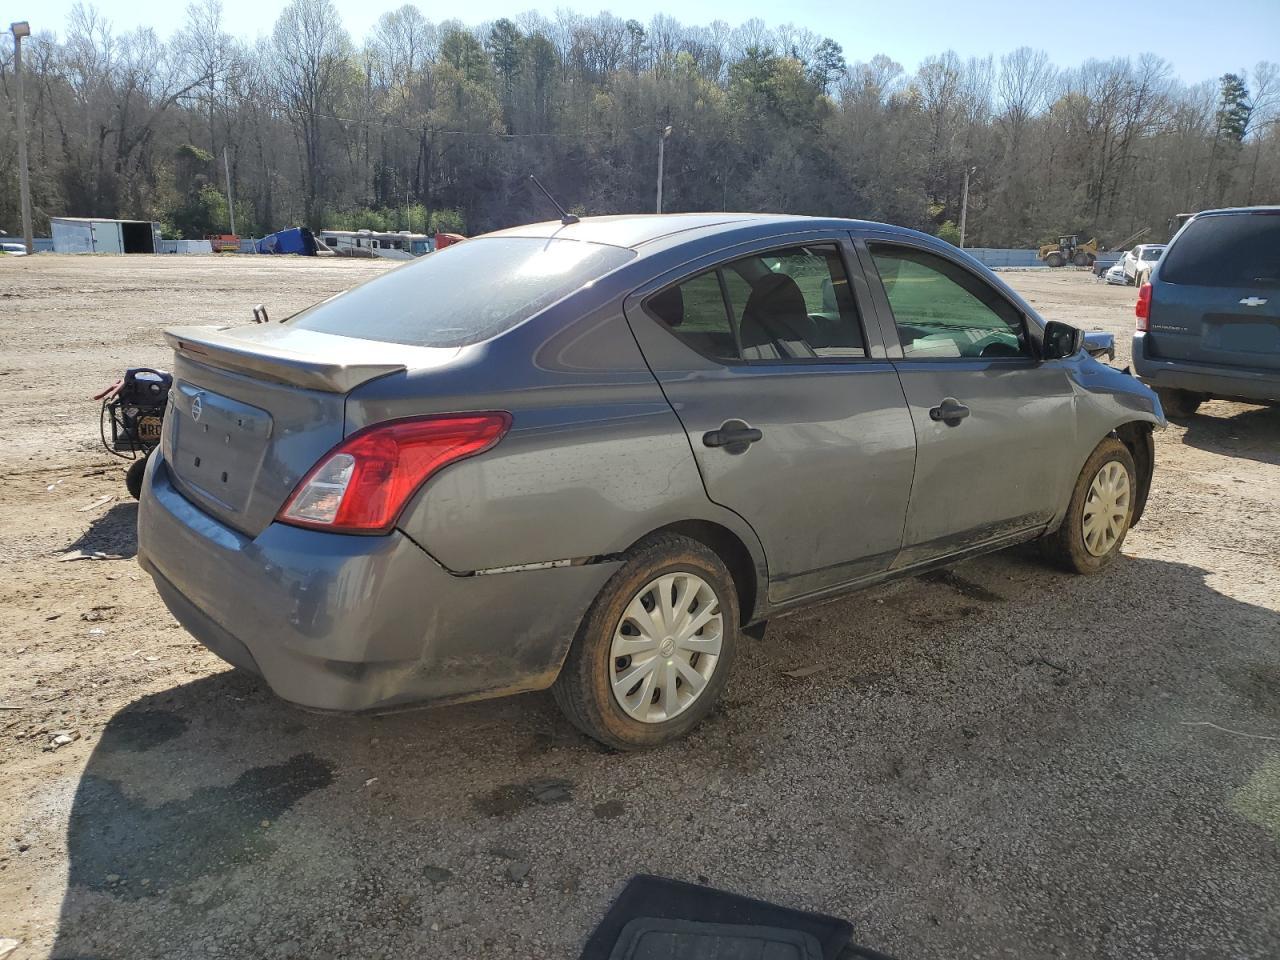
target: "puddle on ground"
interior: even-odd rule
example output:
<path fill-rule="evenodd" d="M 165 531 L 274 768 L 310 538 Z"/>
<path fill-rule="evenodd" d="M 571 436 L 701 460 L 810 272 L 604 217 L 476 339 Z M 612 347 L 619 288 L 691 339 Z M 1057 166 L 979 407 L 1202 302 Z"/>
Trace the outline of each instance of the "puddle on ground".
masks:
<path fill-rule="evenodd" d="M 202 878 L 222 874 L 263 858 L 275 849 L 270 837 L 271 824 L 301 798 L 332 783 L 332 767 L 325 761 L 309 753 L 295 756 L 281 764 L 251 768 L 230 784 L 202 787 L 187 798 L 150 806 L 126 794 L 119 782 L 90 775 L 83 777 L 74 802 L 68 833 L 69 885 L 108 893 L 119 898 L 136 900 L 188 885 Z"/>
<path fill-rule="evenodd" d="M 111 722 L 99 749 L 106 752 L 120 751 L 134 753 L 144 752 L 178 737 L 185 731 L 189 724 L 187 719 L 173 712 L 160 710 L 144 710 L 118 714 Z"/>

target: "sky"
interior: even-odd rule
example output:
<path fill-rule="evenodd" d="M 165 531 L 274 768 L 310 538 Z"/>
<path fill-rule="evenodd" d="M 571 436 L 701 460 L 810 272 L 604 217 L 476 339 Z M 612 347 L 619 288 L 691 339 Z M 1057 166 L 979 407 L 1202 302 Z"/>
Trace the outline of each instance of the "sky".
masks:
<path fill-rule="evenodd" d="M 771 26 L 790 21 L 840 42 L 850 63 L 884 53 L 913 70 L 924 57 L 953 48 L 961 57 L 999 55 L 1023 45 L 1044 49 L 1058 66 L 1074 66 L 1091 57 L 1104 58 L 1154 52 L 1169 61 L 1179 78 L 1192 83 L 1251 68 L 1259 59 L 1280 60 L 1280 0 L 1178 0 L 1038 3 L 1028 0 L 705 0 L 586 0 L 580 3 L 557 0 L 541 4 L 527 0 L 489 0 L 475 6 L 417 2 L 426 17 L 436 22 L 455 16 L 471 24 L 536 9 L 550 17 L 558 5 L 590 15 L 604 8 L 618 16 L 647 22 L 656 12 L 670 14 L 686 24 L 703 24 L 719 19 L 735 25 L 757 16 Z M 183 23 L 185 4 L 182 0 L 97 0 L 96 6 L 119 30 L 149 25 L 165 38 Z M 227 31 L 248 40 L 268 33 L 286 0 L 223 0 Z M 76 0 L 3 0 L 0 21 L 29 19 L 34 32 L 50 28 L 60 33 Z M 364 38 L 380 15 L 403 4 L 406 0 L 335 0 L 345 25 L 356 41 Z"/>

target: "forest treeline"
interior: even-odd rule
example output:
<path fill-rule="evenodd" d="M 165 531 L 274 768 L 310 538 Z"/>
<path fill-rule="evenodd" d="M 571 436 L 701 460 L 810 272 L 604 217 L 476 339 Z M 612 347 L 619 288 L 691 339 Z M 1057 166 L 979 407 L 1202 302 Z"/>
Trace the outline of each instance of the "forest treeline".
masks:
<path fill-rule="evenodd" d="M 763 24 L 689 26 L 662 14 L 647 22 L 561 11 L 484 23 L 432 22 L 414 4 L 386 13 L 362 42 L 348 35 L 333 0 L 290 0 L 268 35 L 253 42 L 238 37 L 216 0 L 188 6 L 185 26 L 166 40 L 149 29 L 119 32 L 92 6 L 79 6 L 56 33 L 38 22 L 23 48 L 34 207 L 38 234 L 51 214 L 159 219 L 173 235 L 196 237 L 229 229 L 223 155 L 229 165 L 238 232 L 254 235 L 286 226 L 456 229 L 472 233 L 548 216 L 547 202 L 528 187 L 531 172 L 574 212 L 595 214 L 653 210 L 659 133 L 667 127 L 665 205 L 670 212 L 727 209 L 854 216 L 903 224 L 955 239 L 964 175 L 969 170 L 968 244 L 1027 247 L 1067 231 L 1115 243 L 1144 225 L 1163 240 L 1172 215 L 1212 206 L 1280 201 L 1280 71 L 1269 61 L 1189 85 L 1154 53 L 1059 67 L 1042 52 L 1024 47 L 1004 56 L 962 59 L 950 51 L 930 56 L 912 73 L 885 54 L 851 62 L 838 43 L 806 29 Z M 5 33 L 0 61 L 0 227 L 19 233 L 12 37 Z"/>

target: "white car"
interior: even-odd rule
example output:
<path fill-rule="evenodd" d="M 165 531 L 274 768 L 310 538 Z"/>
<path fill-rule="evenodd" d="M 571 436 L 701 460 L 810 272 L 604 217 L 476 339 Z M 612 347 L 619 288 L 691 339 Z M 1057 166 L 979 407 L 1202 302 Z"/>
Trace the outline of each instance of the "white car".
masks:
<path fill-rule="evenodd" d="M 24 243 L 18 242 L 0 242 L 0 254 L 19 256 L 26 255 L 27 251 Z"/>
<path fill-rule="evenodd" d="M 1166 244 L 1139 244 L 1125 254 L 1120 262 L 1123 266 L 1126 282 L 1137 284 L 1140 278 L 1149 275 L 1154 266 L 1160 259 L 1166 248 Z"/>
<path fill-rule="evenodd" d="M 1121 285 L 1127 285 L 1129 280 L 1125 273 L 1124 261 L 1122 258 L 1104 272 L 1103 278 L 1108 284 Z"/>

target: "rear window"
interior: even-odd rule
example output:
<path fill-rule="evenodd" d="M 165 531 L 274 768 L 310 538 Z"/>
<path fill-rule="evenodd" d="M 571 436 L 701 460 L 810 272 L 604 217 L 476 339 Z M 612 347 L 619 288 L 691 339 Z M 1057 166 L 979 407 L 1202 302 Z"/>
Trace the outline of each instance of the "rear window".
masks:
<path fill-rule="evenodd" d="M 501 237 L 472 239 L 451 246 L 375 278 L 301 312 L 289 321 L 294 326 L 319 332 L 416 346 L 453 347 L 473 344 L 500 334 L 634 257 L 634 250 L 570 240 Z"/>
<path fill-rule="evenodd" d="M 1264 286 L 1280 286 L 1280 215 L 1256 213 L 1212 215 L 1193 220 L 1169 248 L 1160 267 L 1160 278 L 1167 282 L 1187 285 L 1234 288 Z"/>

